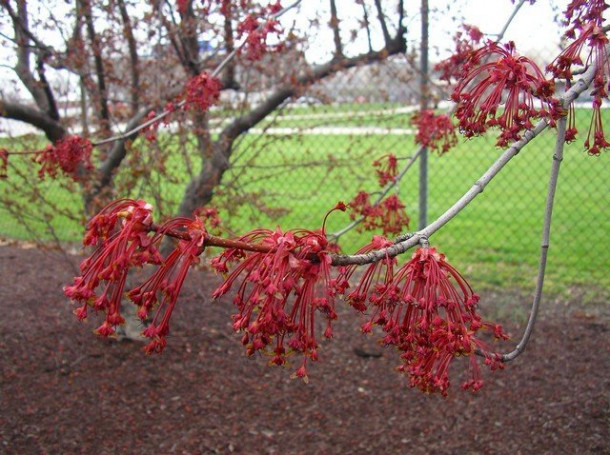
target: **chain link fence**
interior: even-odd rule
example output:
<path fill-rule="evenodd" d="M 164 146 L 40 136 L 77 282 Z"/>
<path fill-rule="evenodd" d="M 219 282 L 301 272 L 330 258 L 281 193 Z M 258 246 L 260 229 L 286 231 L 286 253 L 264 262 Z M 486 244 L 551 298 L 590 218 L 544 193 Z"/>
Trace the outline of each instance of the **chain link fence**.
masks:
<path fill-rule="evenodd" d="M 258 227 L 319 228 L 325 213 L 340 200 L 348 202 L 360 191 L 379 192 L 370 163 L 389 152 L 399 157 L 399 166 L 404 165 L 417 149 L 410 119 L 418 104 L 417 79 L 403 56 L 378 65 L 354 68 L 308 89 L 301 97 L 282 107 L 276 116 L 253 129 L 236 144 L 231 167 L 226 173 L 215 198 L 232 232 L 239 233 Z M 477 285 L 533 287 L 540 241 L 547 180 L 551 165 L 555 131 L 549 130 L 540 135 L 517 156 L 469 207 L 432 238 L 431 242 Z M 610 255 L 606 252 L 610 231 L 610 189 L 608 152 L 599 157 L 588 157 L 581 145 L 592 113 L 585 104 L 576 109 L 577 123 L 580 127 L 579 141 L 568 146 L 559 182 L 548 268 L 551 289 L 610 289 Z M 472 140 L 461 139 L 457 147 L 445 155 L 429 154 L 428 189 L 428 222 L 433 221 L 455 202 L 503 151 L 494 146 L 495 136 L 489 134 Z M 416 230 L 418 223 L 418 168 L 414 165 L 395 188 L 411 219 L 409 230 Z M 26 232 L 19 228 L 23 222 L 5 208 L 1 211 L 0 234 L 11 237 L 30 238 L 43 235 L 44 225 Z M 172 182 L 151 182 L 163 191 L 165 212 L 171 213 L 180 201 L 187 179 L 178 172 Z M 77 238 L 82 227 L 72 219 L 64 225 L 60 214 L 53 223 L 56 237 L 66 241 Z M 355 230 L 341 237 L 340 244 L 345 252 L 353 252 L 370 239 L 371 234 Z M 350 222 L 347 214 L 333 214 L 328 223 L 328 232 L 335 232 Z M 146 185 L 141 185 L 118 197 L 147 197 Z M 55 202 L 67 193 L 56 193 L 47 182 L 44 195 Z M 435 107 L 442 111 L 444 95 L 441 87 L 434 97 Z M 8 194 L 8 184 L 0 183 L 4 195 Z M 223 122 L 221 116 L 212 121 Z"/>

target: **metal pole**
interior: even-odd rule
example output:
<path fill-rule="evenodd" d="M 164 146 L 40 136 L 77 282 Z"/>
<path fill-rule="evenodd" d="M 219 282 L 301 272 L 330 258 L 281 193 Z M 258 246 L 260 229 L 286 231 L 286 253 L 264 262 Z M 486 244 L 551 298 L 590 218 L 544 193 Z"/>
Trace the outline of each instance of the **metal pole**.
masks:
<path fill-rule="evenodd" d="M 428 19 L 429 13 L 428 4 L 428 0 L 421 0 L 421 34 L 420 57 L 420 111 L 428 109 L 429 90 L 428 57 Z M 419 212 L 418 229 L 424 229 L 427 225 L 428 191 L 428 152 L 425 147 L 420 155 L 419 172 Z"/>

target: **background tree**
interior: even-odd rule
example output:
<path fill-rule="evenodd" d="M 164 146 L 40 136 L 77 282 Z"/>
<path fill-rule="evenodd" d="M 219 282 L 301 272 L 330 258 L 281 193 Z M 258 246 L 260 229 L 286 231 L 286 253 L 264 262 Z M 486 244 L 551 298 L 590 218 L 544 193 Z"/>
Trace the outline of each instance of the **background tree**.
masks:
<path fill-rule="evenodd" d="M 78 182 L 89 214 L 126 188 L 146 185 L 154 191 L 150 168 L 170 180 L 183 179 L 166 168 L 169 153 L 184 156 L 188 177 L 179 207 L 169 214 L 160 191 L 156 191 L 158 209 L 168 214 L 187 215 L 210 202 L 225 172 L 231 164 L 236 143 L 248 131 L 317 81 L 355 66 L 377 62 L 406 51 L 403 1 L 377 1 L 367 7 L 363 4 L 363 27 L 370 33 L 373 27 L 383 30 L 384 43 L 376 49 L 371 45 L 365 53 L 350 53 L 349 31 L 341 28 L 340 9 L 334 0 L 330 0 L 330 17 L 311 22 L 311 34 L 327 27 L 332 31 L 334 50 L 327 63 L 311 65 L 304 58 L 308 35 L 294 26 L 281 31 L 278 24 L 265 30 L 238 49 L 247 34 L 280 8 L 279 3 L 212 1 L 147 2 L 79 0 L 69 9 L 62 3 L 2 2 L 3 40 L 12 53 L 15 73 L 29 93 L 32 102 L 18 102 L 6 91 L 2 92 L 2 116 L 27 123 L 41 130 L 49 141 L 55 143 L 79 130 L 97 146 L 93 151 L 93 169 L 80 168 Z M 174 110 L 188 88 L 188 83 L 208 73 L 236 49 L 238 54 L 225 65 L 218 76 L 222 82 L 220 98 L 227 115 L 218 133 L 212 131 L 209 116 L 191 103 L 191 109 L 175 112 L 171 118 L 172 139 L 155 131 L 159 124 L 124 135 L 165 109 Z M 144 135 L 149 143 L 136 140 Z M 76 190 L 74 182 L 65 182 Z"/>

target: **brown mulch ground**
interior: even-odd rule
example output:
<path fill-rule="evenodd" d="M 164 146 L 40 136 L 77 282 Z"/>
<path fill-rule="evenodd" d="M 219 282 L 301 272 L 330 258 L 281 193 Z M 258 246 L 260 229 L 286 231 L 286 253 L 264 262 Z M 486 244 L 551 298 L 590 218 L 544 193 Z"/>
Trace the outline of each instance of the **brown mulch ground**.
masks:
<path fill-rule="evenodd" d="M 610 454 L 610 353 L 608 304 L 582 306 L 577 302 L 547 302 L 528 351 L 503 371 L 488 375 L 485 388 L 476 394 L 461 390 L 456 376 L 449 397 L 427 396 L 406 386 L 405 378 L 393 370 L 398 362 L 395 353 L 377 347 L 373 339 L 358 334 L 359 316 L 343 308 L 335 332 L 335 340 L 322 346 L 320 363 L 310 366 L 310 384 L 290 379 L 291 370 L 265 366 L 265 358 L 246 358 L 238 338 L 230 329 L 230 304 L 208 301 L 217 278 L 201 273 L 192 273 L 173 319 L 172 336 L 163 356 L 145 357 L 139 343 L 98 340 L 91 332 L 95 325 L 78 323 L 60 289 L 74 274 L 58 254 L 3 245 L 0 249 L 0 453 L 21 454 L 113 454 L 286 453 L 537 454 Z M 514 308 L 513 314 L 525 314 L 525 303 L 515 304 L 516 294 L 504 293 L 483 298 L 498 309 Z M 519 334 L 522 318 L 503 318 L 510 333 Z M 363 357 L 361 351 L 382 353 L 381 357 Z"/>

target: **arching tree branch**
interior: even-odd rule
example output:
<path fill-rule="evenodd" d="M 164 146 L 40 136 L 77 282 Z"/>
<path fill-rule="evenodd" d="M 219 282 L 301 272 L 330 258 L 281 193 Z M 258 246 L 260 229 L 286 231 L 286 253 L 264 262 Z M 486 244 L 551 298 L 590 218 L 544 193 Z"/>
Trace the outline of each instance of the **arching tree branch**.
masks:
<path fill-rule="evenodd" d="M 0 116 L 5 118 L 24 122 L 42 130 L 50 141 L 55 142 L 65 136 L 67 132 L 63 126 L 52 118 L 47 114 L 35 108 L 17 103 L 1 100 L 0 103 Z"/>

